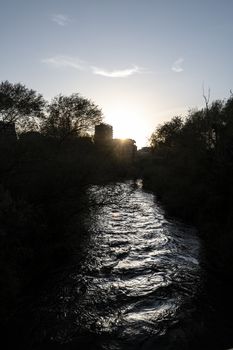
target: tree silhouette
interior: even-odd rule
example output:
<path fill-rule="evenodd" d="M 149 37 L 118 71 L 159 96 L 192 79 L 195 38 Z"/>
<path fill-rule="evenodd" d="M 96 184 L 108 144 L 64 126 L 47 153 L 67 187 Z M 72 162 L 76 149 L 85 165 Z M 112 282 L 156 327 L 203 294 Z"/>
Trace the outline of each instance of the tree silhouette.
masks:
<path fill-rule="evenodd" d="M 182 119 L 177 117 L 157 127 L 150 139 L 153 152 L 149 168 L 145 170 L 144 183 L 148 187 L 154 189 L 161 197 L 169 209 L 173 210 L 175 214 L 193 220 L 202 224 L 205 222 L 223 222 L 228 223 L 227 231 L 232 225 L 231 215 L 229 215 L 233 208 L 232 200 L 233 192 L 232 177 L 233 179 L 233 98 L 232 96 L 226 101 L 215 100 L 211 105 L 206 99 L 206 105 L 204 109 L 190 111 L 188 115 Z"/>
<path fill-rule="evenodd" d="M 95 125 L 102 122 L 102 113 L 101 109 L 97 106 L 90 100 L 82 97 L 77 93 L 67 96 L 60 95 L 55 97 L 52 101 L 48 108 L 48 117 L 44 122 L 42 128 L 43 133 L 49 136 L 59 138 L 57 139 L 63 140 L 72 137 L 82 136 L 88 133 L 93 131 Z"/>
<path fill-rule="evenodd" d="M 171 146 L 172 146 L 179 135 L 181 131 L 183 124 L 182 119 L 179 117 L 173 117 L 172 120 L 167 122 L 162 125 L 159 125 L 156 130 L 152 134 L 150 138 L 150 143 L 152 148 L 155 148 L 162 145 Z"/>
<path fill-rule="evenodd" d="M 44 117 L 44 113 L 45 101 L 42 96 L 35 91 L 31 89 L 29 89 L 24 85 L 20 83 L 13 84 L 8 81 L 3 81 L 0 85 L 0 120 L 7 124 L 16 123 L 16 127 L 18 127 L 21 131 L 30 129 L 33 127 L 38 126 L 40 119 Z"/>

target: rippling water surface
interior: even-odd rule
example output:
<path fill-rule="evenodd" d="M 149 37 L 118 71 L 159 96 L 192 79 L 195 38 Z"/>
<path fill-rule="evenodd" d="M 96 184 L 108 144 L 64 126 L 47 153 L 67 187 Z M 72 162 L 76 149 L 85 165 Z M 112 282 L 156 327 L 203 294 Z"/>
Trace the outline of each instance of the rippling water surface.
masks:
<path fill-rule="evenodd" d="M 74 268 L 59 284 L 53 297 L 54 302 L 47 305 L 48 311 L 53 319 L 57 320 L 54 325 L 47 328 L 47 336 L 56 341 L 63 343 L 68 343 L 88 336 L 91 344 L 95 344 L 97 349 L 151 349 L 158 339 L 162 337 L 184 319 L 191 318 L 194 310 L 194 302 L 200 283 L 199 250 L 199 242 L 194 229 L 165 218 L 163 211 L 153 195 L 142 190 L 139 183 L 127 182 L 112 185 L 91 187 L 89 191 L 90 198 L 99 205 L 93 206 L 86 220 L 86 225 L 90 233 L 90 238 L 86 248 L 86 256 L 82 268 L 77 273 Z"/>

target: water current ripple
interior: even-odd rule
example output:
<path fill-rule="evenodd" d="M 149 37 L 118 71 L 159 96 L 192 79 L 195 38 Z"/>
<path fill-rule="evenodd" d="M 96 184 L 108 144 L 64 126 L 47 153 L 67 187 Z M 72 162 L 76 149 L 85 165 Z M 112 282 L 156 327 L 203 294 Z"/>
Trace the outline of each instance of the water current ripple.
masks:
<path fill-rule="evenodd" d="M 200 284 L 199 248 L 199 242 L 194 229 L 166 218 L 163 211 L 153 195 L 142 190 L 140 183 L 136 186 L 133 182 L 127 182 L 103 186 L 92 186 L 89 190 L 89 196 L 95 201 L 109 199 L 106 205 L 94 206 L 86 218 L 86 226 L 90 234 L 90 239 L 86 248 L 86 257 L 80 272 L 72 271 L 57 289 L 56 302 L 50 306 L 50 315 L 56 315 L 57 323 L 49 332 L 49 336 L 55 341 L 63 343 L 69 342 L 83 334 L 88 334 L 95 339 L 96 349 L 151 349 L 147 339 L 162 336 L 183 318 L 192 313 L 194 300 Z"/>

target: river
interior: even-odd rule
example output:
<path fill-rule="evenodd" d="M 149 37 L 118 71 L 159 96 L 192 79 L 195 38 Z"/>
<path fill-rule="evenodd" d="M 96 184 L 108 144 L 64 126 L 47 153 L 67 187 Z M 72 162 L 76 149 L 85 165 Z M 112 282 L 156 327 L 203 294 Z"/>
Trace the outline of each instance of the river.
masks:
<path fill-rule="evenodd" d="M 43 343 L 44 339 L 55 344 L 62 344 L 68 348 L 77 348 L 76 344 L 82 349 L 170 349 L 171 343 L 179 345 L 180 340 L 183 344 L 193 331 L 197 300 L 202 281 L 202 273 L 199 261 L 200 245 L 195 229 L 167 217 L 154 195 L 143 190 L 141 182 L 128 182 L 99 186 L 93 186 L 87 191 L 92 205 L 85 218 L 85 224 L 90 236 L 86 242 L 84 258 L 81 267 L 63 271 L 52 291 L 44 293 L 38 305 L 33 307 L 38 322 L 33 330 L 34 340 Z"/>

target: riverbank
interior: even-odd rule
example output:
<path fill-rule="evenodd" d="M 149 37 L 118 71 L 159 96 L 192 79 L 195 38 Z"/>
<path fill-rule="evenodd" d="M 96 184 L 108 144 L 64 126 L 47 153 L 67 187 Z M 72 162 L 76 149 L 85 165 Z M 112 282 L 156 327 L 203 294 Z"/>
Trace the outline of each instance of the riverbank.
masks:
<path fill-rule="evenodd" d="M 231 245 L 231 233 L 226 231 L 224 242 L 223 227 L 220 222 L 217 226 L 215 221 L 212 225 L 207 223 L 201 224 L 196 222 L 197 232 L 202 244 L 202 255 L 201 264 L 203 271 L 203 289 L 197 306 L 198 312 L 197 317 L 199 326 L 193 339 L 193 333 L 188 336 L 192 339 L 185 349 L 209 348 L 219 350 L 224 350 L 232 347 L 233 343 L 233 337 L 232 332 L 233 324 L 232 320 L 233 308 L 232 296 L 233 290 L 231 281 L 233 277 Z M 159 200 L 169 218 L 173 216 L 179 220 L 185 221 L 183 215 L 178 215 L 177 211 L 170 210 L 169 206 L 165 205 L 161 196 Z M 145 190 L 154 192 L 150 186 L 144 186 Z M 189 223 L 195 224 L 195 220 L 185 220 Z M 181 349 L 183 343 L 181 339 Z M 213 230 L 215 237 L 213 239 Z M 189 329 L 186 333 L 189 334 Z"/>
<path fill-rule="evenodd" d="M 151 154 L 138 165 L 143 179 L 144 188 L 153 191 L 170 214 L 196 226 L 203 243 L 206 261 L 206 290 L 214 312 L 213 332 L 223 348 L 232 347 L 233 343 L 233 338 L 229 330 L 233 327 L 231 317 L 233 310 L 232 294 L 233 264 L 233 257 L 232 253 L 233 245 L 233 204 L 232 200 L 233 194 L 232 177 L 233 179 L 232 125 L 233 101 L 232 97 L 225 101 L 217 101 L 203 109 L 191 112 L 184 118 L 176 117 L 160 126 L 156 129 L 151 138 L 152 148 Z"/>

